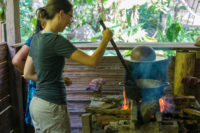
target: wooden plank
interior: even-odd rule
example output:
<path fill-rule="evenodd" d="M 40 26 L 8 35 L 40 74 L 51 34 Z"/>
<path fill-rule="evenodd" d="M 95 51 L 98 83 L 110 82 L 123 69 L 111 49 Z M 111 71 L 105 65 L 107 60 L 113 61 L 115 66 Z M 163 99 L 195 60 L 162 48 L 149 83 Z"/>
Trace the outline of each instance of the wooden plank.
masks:
<path fill-rule="evenodd" d="M 139 45 L 145 45 L 153 47 L 156 50 L 200 50 L 200 47 L 194 45 L 194 43 L 190 42 L 179 42 L 175 43 L 167 42 L 132 42 L 128 43 L 124 42 L 116 42 L 117 47 L 121 50 L 131 50 L 135 47 Z M 95 42 L 79 43 L 78 42 L 73 44 L 78 48 L 79 48 L 83 50 L 94 50 L 99 46 L 100 42 Z M 24 44 L 22 43 L 17 43 L 10 46 L 14 48 L 19 47 L 20 47 Z M 107 50 L 114 50 L 111 44 L 109 43 L 107 47 Z"/>
<path fill-rule="evenodd" d="M 84 113 L 86 114 L 82 114 L 82 133 L 92 133 L 92 114 L 90 113 Z"/>
<path fill-rule="evenodd" d="M 133 43 L 135 42 L 128 43 L 116 42 L 117 47 L 121 50 L 125 50 L 130 49 L 130 50 L 139 45 L 145 45 L 153 47 L 156 50 L 200 50 L 200 47 L 195 46 L 194 43 L 186 42 L 182 43 L 182 42 L 175 43 L 167 42 L 137 42 Z M 77 43 L 74 45 L 81 49 L 95 49 L 99 46 L 99 42 L 94 42 L 96 43 Z M 109 44 L 107 48 L 107 50 L 110 49 L 108 50 L 113 50 L 113 48 L 111 44 Z"/>
<path fill-rule="evenodd" d="M 5 42 L 1 42 L 0 45 L 0 62 L 3 62 L 7 60 L 7 55 L 8 57 L 7 50 L 7 44 Z"/>
<path fill-rule="evenodd" d="M 7 95 L 2 98 L 0 96 L 0 112 L 10 105 L 10 95 Z"/>
<path fill-rule="evenodd" d="M 0 129 L 1 133 L 10 133 L 12 129 L 11 116 L 11 114 L 12 110 L 10 105 L 8 106 L 3 110 L 0 112 L 0 121 L 1 125 L 0 123 Z"/>

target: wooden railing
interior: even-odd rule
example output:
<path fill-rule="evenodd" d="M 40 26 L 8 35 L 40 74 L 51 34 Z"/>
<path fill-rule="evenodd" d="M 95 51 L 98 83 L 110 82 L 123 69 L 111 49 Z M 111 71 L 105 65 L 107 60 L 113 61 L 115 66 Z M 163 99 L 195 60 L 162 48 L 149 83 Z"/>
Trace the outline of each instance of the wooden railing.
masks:
<path fill-rule="evenodd" d="M 194 43 L 188 42 L 179 42 L 175 43 L 167 42 L 137 42 L 139 43 L 134 42 L 132 43 L 128 43 L 116 42 L 117 47 L 121 50 L 127 50 L 132 49 L 137 46 L 140 45 L 147 45 L 152 47 L 156 50 L 200 50 L 200 47 L 194 45 Z M 92 50 L 97 48 L 100 43 L 101 42 L 90 42 L 84 43 L 86 42 L 82 42 L 78 43 L 74 43 L 75 46 L 81 49 L 86 50 Z M 16 43 L 18 44 L 10 45 L 10 46 L 14 48 L 20 47 L 23 46 L 23 43 Z M 107 49 L 108 50 L 113 50 L 113 48 L 111 44 L 108 44 Z"/>

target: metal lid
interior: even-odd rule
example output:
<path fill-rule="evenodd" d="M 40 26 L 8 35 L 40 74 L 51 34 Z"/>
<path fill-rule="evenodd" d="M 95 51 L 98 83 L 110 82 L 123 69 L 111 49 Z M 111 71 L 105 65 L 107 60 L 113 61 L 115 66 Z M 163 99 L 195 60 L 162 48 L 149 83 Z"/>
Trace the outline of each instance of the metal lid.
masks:
<path fill-rule="evenodd" d="M 131 55 L 127 55 L 123 57 L 125 61 L 139 63 L 146 63 L 157 62 L 164 61 L 168 59 L 168 57 L 163 55 L 157 54 L 156 55 L 156 59 L 151 61 L 143 61 L 133 60 L 131 59 Z"/>

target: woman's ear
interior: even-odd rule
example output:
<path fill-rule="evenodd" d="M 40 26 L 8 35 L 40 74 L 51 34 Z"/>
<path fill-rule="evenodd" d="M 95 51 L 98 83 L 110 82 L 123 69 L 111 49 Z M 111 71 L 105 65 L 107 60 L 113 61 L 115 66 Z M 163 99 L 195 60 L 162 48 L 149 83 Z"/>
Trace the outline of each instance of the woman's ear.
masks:
<path fill-rule="evenodd" d="M 42 30 L 43 29 L 44 29 L 46 24 L 43 20 L 41 23 Z"/>
<path fill-rule="evenodd" d="M 60 16 L 62 18 L 64 14 L 64 10 L 60 10 L 59 14 L 59 18 Z"/>

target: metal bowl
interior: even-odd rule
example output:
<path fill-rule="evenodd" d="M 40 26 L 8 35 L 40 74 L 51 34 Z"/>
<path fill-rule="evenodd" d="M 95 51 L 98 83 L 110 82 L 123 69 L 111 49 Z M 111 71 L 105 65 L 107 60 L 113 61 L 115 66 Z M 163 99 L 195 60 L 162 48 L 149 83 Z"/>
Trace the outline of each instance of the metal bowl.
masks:
<path fill-rule="evenodd" d="M 132 50 L 131 57 L 132 60 L 141 61 L 152 61 L 156 59 L 156 54 L 153 48 L 149 46 L 142 45 L 138 45 L 140 46 L 137 46 Z"/>

